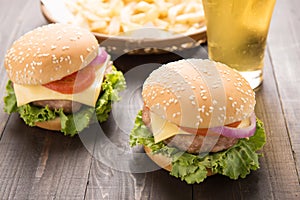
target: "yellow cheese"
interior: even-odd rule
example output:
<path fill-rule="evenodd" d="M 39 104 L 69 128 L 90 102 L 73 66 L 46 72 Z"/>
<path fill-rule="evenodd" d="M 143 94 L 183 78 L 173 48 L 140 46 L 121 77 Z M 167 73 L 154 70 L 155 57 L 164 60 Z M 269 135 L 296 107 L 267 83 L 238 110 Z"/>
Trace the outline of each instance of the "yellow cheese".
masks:
<path fill-rule="evenodd" d="M 162 141 L 175 135 L 182 134 L 192 134 L 182 130 L 177 126 L 174 124 L 163 119 L 159 116 L 156 114 L 151 112 L 150 116 L 151 120 L 151 127 L 153 134 L 155 143 Z"/>
<path fill-rule="evenodd" d="M 74 101 L 94 107 L 101 90 L 101 86 L 103 79 L 105 70 L 110 61 L 110 57 L 108 56 L 104 64 L 100 66 L 96 69 L 96 77 L 93 83 L 85 90 L 80 93 L 72 94 L 63 94 L 47 88 L 40 85 L 35 86 L 25 85 L 14 84 L 14 90 L 16 95 L 17 103 L 17 107 L 34 101 L 43 100 L 69 100 Z"/>
<path fill-rule="evenodd" d="M 181 129 L 176 125 L 163 119 L 159 116 L 156 114 L 151 112 L 150 116 L 151 120 L 151 127 L 153 134 L 155 143 L 157 143 L 173 136 L 180 134 L 194 134 L 185 131 Z M 238 127 L 236 128 L 244 128 L 249 126 L 250 124 L 250 118 L 249 118 L 242 120 Z"/>

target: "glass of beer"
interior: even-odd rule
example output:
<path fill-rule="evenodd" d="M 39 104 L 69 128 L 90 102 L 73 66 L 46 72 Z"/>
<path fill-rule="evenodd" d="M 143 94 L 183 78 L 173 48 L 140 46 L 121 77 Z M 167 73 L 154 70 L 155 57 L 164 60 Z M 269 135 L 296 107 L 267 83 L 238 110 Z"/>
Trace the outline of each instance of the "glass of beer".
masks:
<path fill-rule="evenodd" d="M 268 31 L 274 7 L 276 0 L 202 0 L 204 8 L 207 28 L 208 50 L 209 59 L 224 63 L 240 72 L 248 81 L 253 89 L 257 88 L 262 83 L 263 77 L 264 54 L 265 50 Z"/>

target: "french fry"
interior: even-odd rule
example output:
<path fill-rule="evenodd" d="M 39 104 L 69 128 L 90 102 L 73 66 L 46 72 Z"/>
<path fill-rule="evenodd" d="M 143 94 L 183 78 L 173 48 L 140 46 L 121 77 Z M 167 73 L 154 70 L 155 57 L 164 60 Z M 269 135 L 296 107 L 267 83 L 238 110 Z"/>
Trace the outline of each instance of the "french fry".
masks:
<path fill-rule="evenodd" d="M 117 35 L 123 32 L 129 31 L 151 25 L 164 30 L 183 34 L 187 32 L 191 32 L 199 30 L 204 24 L 204 13 L 202 4 L 202 0 L 64 0 L 67 7 L 75 17 L 75 22 L 71 22 L 86 28 L 88 28 L 92 31 L 110 35 Z"/>

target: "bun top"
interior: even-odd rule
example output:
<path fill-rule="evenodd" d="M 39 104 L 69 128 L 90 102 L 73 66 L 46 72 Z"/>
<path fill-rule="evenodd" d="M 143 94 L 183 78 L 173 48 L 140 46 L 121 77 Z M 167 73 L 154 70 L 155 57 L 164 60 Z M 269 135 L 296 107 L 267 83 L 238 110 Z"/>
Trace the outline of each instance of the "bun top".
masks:
<path fill-rule="evenodd" d="M 209 60 L 195 59 L 187 59 L 166 64 L 151 73 L 144 83 L 142 94 L 145 106 L 152 112 L 169 121 L 180 126 L 192 128 L 206 128 L 210 127 L 221 126 L 246 119 L 254 112 L 255 100 L 255 94 L 248 83 L 237 71 L 232 69 L 221 63 Z"/>
<path fill-rule="evenodd" d="M 7 51 L 4 62 L 9 78 L 15 83 L 26 85 L 39 85 L 62 79 L 64 77 L 75 72 L 84 67 L 96 57 L 98 53 L 98 43 L 94 35 L 87 30 L 68 24 L 61 24 L 50 24 L 35 29 L 27 33 L 14 42 L 11 48 Z"/>

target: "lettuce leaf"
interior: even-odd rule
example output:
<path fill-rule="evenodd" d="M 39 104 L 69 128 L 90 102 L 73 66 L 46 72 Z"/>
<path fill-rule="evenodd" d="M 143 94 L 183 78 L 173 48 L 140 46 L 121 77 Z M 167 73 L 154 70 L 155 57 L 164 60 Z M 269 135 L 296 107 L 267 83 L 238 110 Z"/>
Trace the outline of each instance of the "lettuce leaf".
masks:
<path fill-rule="evenodd" d="M 12 81 L 8 80 L 8 82 L 6 86 L 6 90 L 7 94 L 4 98 L 4 111 L 9 114 L 14 113 L 12 112 L 17 112 L 18 108 L 17 107 L 17 103 L 16 98 L 12 84 Z"/>
<path fill-rule="evenodd" d="M 102 91 L 101 95 L 96 103 L 96 105 L 95 110 L 98 121 L 102 122 L 107 120 L 107 119 L 112 108 L 111 106 L 112 102 L 120 100 L 120 98 L 117 94 L 124 89 L 125 89 L 126 85 L 125 79 L 122 73 L 123 72 L 117 71 L 115 67 L 113 67 L 112 73 L 106 75 L 106 77 L 102 84 Z"/>
<path fill-rule="evenodd" d="M 244 178 L 249 174 L 251 170 L 257 170 L 259 167 L 259 163 L 258 158 L 262 155 L 256 152 L 257 151 L 262 148 L 266 141 L 265 130 L 264 132 L 263 123 L 257 118 L 257 129 L 254 135 L 248 139 L 240 139 L 237 144 L 226 150 L 220 152 L 203 155 L 196 155 L 184 152 L 174 147 L 169 147 L 162 142 L 156 143 L 154 142 L 154 138 L 152 134 L 144 124 L 142 120 L 142 114 L 140 110 L 135 121 L 135 125 L 130 134 L 130 146 L 143 145 L 150 147 L 154 154 L 162 154 L 172 159 L 172 170 L 170 174 L 190 184 L 203 182 L 207 176 L 208 168 L 215 174 L 221 174 L 227 176 L 232 179 Z"/>
<path fill-rule="evenodd" d="M 94 112 L 95 112 L 93 107 L 89 107 L 87 106 L 83 109 L 82 109 L 74 114 L 72 115 L 65 115 L 62 110 L 60 113 L 61 125 L 61 131 L 67 135 L 73 136 L 80 132 L 87 127 L 88 127 L 91 122 L 95 121 Z"/>
<path fill-rule="evenodd" d="M 61 121 L 61 131 L 65 135 L 74 136 L 85 128 L 89 126 L 90 122 L 94 121 L 97 119 L 101 122 L 107 120 L 109 112 L 111 111 L 111 103 L 120 99 L 118 92 L 122 90 L 126 87 L 125 79 L 122 72 L 115 70 L 117 69 L 113 66 L 111 74 L 106 74 L 105 80 L 102 84 L 102 91 L 96 103 L 95 108 L 87 106 L 83 106 L 79 111 L 73 114 L 66 115 L 62 109 L 51 110 L 47 107 L 39 107 L 28 104 L 17 107 L 17 103 L 16 98 L 12 84 L 13 83 L 9 80 L 6 86 L 7 95 L 4 98 L 4 111 L 10 114 L 14 112 L 18 112 L 26 124 L 30 126 L 35 126 L 35 122 L 41 122 L 51 120 L 60 117 Z"/>

